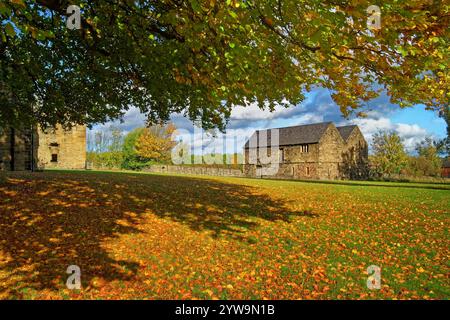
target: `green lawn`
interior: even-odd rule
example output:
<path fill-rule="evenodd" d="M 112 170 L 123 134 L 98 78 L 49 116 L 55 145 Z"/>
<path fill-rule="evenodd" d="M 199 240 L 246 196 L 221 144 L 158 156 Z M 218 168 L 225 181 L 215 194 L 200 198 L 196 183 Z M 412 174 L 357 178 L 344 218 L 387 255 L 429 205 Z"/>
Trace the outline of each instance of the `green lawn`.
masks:
<path fill-rule="evenodd" d="M 448 299 L 450 295 L 449 236 L 450 186 L 443 184 L 377 183 L 373 182 L 327 183 L 212 177 L 80 171 L 76 172 L 53 171 L 41 173 L 8 173 L 6 181 L 0 182 L 0 298 L 18 299 L 52 298 L 123 299 L 264 299 L 394 299 Z M 82 290 L 66 289 L 66 267 L 77 264 L 81 269 Z M 381 266 L 381 290 L 367 289 L 367 267 L 371 265 Z"/>

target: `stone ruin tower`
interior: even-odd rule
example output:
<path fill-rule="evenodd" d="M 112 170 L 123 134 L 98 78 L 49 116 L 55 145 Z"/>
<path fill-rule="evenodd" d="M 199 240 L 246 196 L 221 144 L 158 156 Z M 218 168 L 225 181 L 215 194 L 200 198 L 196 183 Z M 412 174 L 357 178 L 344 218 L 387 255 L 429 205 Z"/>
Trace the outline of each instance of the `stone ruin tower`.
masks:
<path fill-rule="evenodd" d="M 84 169 L 86 164 L 86 126 L 75 126 L 68 130 L 64 130 L 61 126 L 57 126 L 56 129 L 48 129 L 45 131 L 39 128 L 30 129 L 0 128 L 0 170 L 16 171 L 36 169 Z"/>

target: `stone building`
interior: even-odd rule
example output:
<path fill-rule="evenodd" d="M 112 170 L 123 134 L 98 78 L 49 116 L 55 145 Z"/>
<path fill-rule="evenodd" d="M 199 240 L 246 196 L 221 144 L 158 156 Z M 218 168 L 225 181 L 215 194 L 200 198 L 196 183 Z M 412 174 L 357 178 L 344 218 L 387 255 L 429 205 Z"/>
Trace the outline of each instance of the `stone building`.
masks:
<path fill-rule="evenodd" d="M 37 144 L 33 142 L 36 140 L 37 136 L 34 130 L 26 129 L 19 130 L 11 128 L 3 129 L 5 128 L 0 128 L 0 170 L 14 171 L 17 170 L 30 170 L 35 162 L 33 159 L 36 157 L 32 156 L 37 154 Z M 34 146 L 34 149 L 31 147 Z"/>
<path fill-rule="evenodd" d="M 442 168 L 441 173 L 442 177 L 449 178 L 450 178 L 450 158 L 448 158 L 444 160 L 442 164 Z"/>
<path fill-rule="evenodd" d="M 361 179 L 366 177 L 368 168 L 368 145 L 357 125 L 337 127 L 331 122 L 320 123 L 256 131 L 244 145 L 244 173 L 248 176 L 258 177 L 269 176 L 275 178 L 310 179 Z"/>
<path fill-rule="evenodd" d="M 49 129 L 44 132 L 40 129 L 36 130 L 26 129 L 0 128 L 0 170 L 31 170 L 32 167 L 39 169 L 53 168 L 68 169 L 84 169 L 86 161 L 86 126 L 75 126 L 70 130 L 63 130 L 60 125 L 55 129 Z"/>

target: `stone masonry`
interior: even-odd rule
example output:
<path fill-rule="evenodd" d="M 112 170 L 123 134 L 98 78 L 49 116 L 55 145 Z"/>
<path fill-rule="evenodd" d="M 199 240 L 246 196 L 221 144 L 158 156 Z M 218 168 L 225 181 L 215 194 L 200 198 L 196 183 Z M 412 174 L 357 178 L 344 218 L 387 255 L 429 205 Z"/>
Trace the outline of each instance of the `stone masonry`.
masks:
<path fill-rule="evenodd" d="M 73 169 L 84 169 L 86 162 L 86 126 L 74 126 L 71 130 L 65 131 L 59 125 L 56 130 L 48 130 L 45 132 L 39 129 L 38 168 L 50 168 Z"/>
<path fill-rule="evenodd" d="M 45 131 L 38 129 L 31 130 L 6 128 L 0 130 L 0 170 L 30 170 L 34 163 L 34 168 L 41 169 L 51 168 L 70 169 L 84 169 L 86 161 L 86 126 L 75 126 L 70 130 L 63 130 L 60 125 L 55 129 L 49 129 Z M 34 150 L 32 152 L 32 146 L 34 146 Z"/>
<path fill-rule="evenodd" d="M 340 179 L 362 179 L 367 175 L 368 153 L 368 146 L 359 128 L 355 125 L 351 126 L 337 127 L 331 122 L 322 123 L 276 129 L 279 136 L 278 144 L 271 148 L 267 149 L 270 144 L 272 133 L 257 131 L 244 146 L 244 156 L 245 160 L 244 169 L 245 175 L 255 177 L 285 178 L 292 179 L 325 179 L 329 180 Z M 260 157 L 264 157 L 264 151 L 268 154 L 276 152 L 276 154 L 272 159 L 278 160 L 277 170 L 268 174 L 266 168 L 274 165 L 265 163 Z M 266 137 L 268 143 L 264 144 L 264 139 L 259 137 Z M 251 145 L 252 138 L 257 143 Z"/>

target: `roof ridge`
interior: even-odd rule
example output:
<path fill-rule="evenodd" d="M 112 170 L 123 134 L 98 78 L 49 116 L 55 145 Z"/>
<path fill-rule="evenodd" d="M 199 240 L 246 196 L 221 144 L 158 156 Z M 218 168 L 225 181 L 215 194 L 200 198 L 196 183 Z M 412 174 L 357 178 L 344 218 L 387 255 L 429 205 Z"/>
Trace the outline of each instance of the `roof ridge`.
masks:
<path fill-rule="evenodd" d="M 356 125 L 345 125 L 347 126 L 342 126 L 336 127 L 336 128 L 341 136 L 346 143 L 349 138 L 350 136 L 354 131 L 356 127 L 357 128 L 359 127 Z"/>
<path fill-rule="evenodd" d="M 276 128 L 260 130 L 256 130 L 253 134 L 251 138 L 247 140 L 246 146 L 249 146 L 250 140 L 256 137 L 259 145 L 260 136 L 267 134 L 268 135 L 267 140 L 262 142 L 264 144 L 270 143 L 272 138 L 272 134 L 268 134 L 269 132 L 273 133 L 272 129 L 275 129 L 275 131 L 279 131 L 279 145 L 291 145 L 313 143 L 318 143 L 321 138 L 326 130 L 331 126 L 336 127 L 332 121 L 326 121 L 328 122 L 323 122 L 306 124 L 287 127 Z"/>

